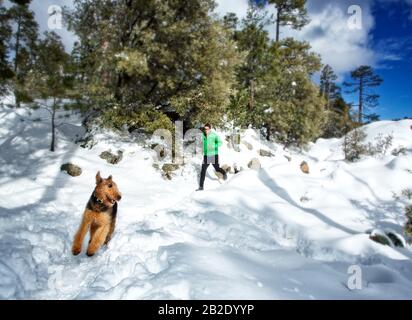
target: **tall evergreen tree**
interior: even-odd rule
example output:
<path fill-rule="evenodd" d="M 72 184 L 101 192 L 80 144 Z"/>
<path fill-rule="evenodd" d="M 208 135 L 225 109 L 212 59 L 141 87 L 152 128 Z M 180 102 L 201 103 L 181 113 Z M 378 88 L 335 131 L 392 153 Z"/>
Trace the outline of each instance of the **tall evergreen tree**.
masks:
<path fill-rule="evenodd" d="M 344 85 L 348 88 L 347 92 L 352 94 L 354 93 L 358 94 L 358 121 L 360 124 L 363 123 L 363 119 L 366 110 L 376 107 L 379 103 L 378 101 L 379 95 L 373 93 L 372 89 L 378 87 L 383 83 L 383 79 L 378 75 L 376 74 L 371 66 L 361 66 L 352 72 L 351 76 L 353 80 L 352 82 L 345 82 Z"/>
<path fill-rule="evenodd" d="M 15 31 L 13 35 L 13 39 L 14 43 L 11 45 L 11 49 L 14 53 L 13 69 L 15 76 L 15 88 L 16 104 L 19 108 L 21 100 L 24 100 L 26 96 L 25 89 L 25 78 L 32 65 L 36 43 L 38 36 L 38 25 L 35 19 L 33 11 L 31 11 L 29 7 L 31 0 L 9 0 L 14 4 L 9 10 L 9 14 L 15 26 Z"/>
<path fill-rule="evenodd" d="M 246 126 L 250 124 L 256 127 L 260 126 L 262 120 L 259 116 L 261 113 L 261 107 L 258 91 L 262 88 L 261 81 L 267 72 L 271 62 L 270 51 L 269 53 L 270 43 L 269 35 L 265 28 L 269 22 L 266 12 L 263 12 L 256 4 L 250 4 L 247 15 L 242 22 L 242 29 L 236 33 L 236 37 L 239 50 L 246 54 L 244 62 L 238 69 L 237 73 L 238 91 L 237 98 L 231 102 L 239 100 L 246 102 L 247 108 L 239 120 Z"/>
<path fill-rule="evenodd" d="M 320 135 L 322 131 L 326 117 L 324 110 L 325 100 L 319 96 L 319 89 L 311 80 L 311 76 L 321 68 L 320 57 L 311 51 L 311 46 L 307 43 L 297 41 L 291 38 L 287 38 L 279 43 L 272 44 L 278 48 L 278 62 L 281 67 L 281 74 L 278 82 L 271 92 L 270 101 L 270 112 L 265 113 L 271 128 L 278 140 L 288 145 L 302 145 L 314 139 Z"/>
<path fill-rule="evenodd" d="M 327 113 L 327 120 L 325 124 L 324 130 L 322 137 L 327 138 L 339 138 L 346 134 L 351 130 L 355 128 L 356 126 L 351 116 L 351 105 L 347 104 L 344 99 L 340 96 L 330 102 L 330 107 Z"/>
<path fill-rule="evenodd" d="M 276 9 L 276 16 L 275 20 L 276 26 L 276 42 L 280 42 L 280 28 L 286 26 L 291 26 L 292 28 L 300 30 L 302 28 L 309 22 L 306 7 L 305 9 L 306 0 L 269 0 L 269 3 L 274 5 Z"/>
<path fill-rule="evenodd" d="M 28 73 L 27 82 L 32 98 L 36 100 L 36 104 L 47 110 L 50 114 L 52 139 L 51 142 L 50 151 L 55 152 L 56 136 L 56 129 L 59 125 L 56 118 L 56 114 L 62 103 L 62 99 L 71 97 L 74 79 L 70 56 L 66 53 L 60 37 L 55 32 L 45 32 L 44 39 L 40 40 L 35 61 L 34 68 Z"/>
<path fill-rule="evenodd" d="M 341 96 L 340 88 L 337 86 L 336 81 L 338 78 L 337 76 L 330 65 L 325 65 L 323 69 L 322 70 L 320 78 L 320 94 L 327 100 L 328 106 L 327 104 L 328 108 L 329 109 L 331 105 L 335 100 Z"/>
<path fill-rule="evenodd" d="M 228 99 L 237 52 L 234 44 L 222 22 L 214 21 L 210 15 L 215 5 L 214 0 L 172 1 L 150 0 L 120 1 L 74 0 L 75 9 L 69 15 L 69 24 L 80 40 L 76 49 L 82 69 L 85 90 L 96 104 L 104 107 L 103 113 L 110 114 L 110 118 L 117 117 L 119 126 L 125 121 L 130 125 L 138 127 L 142 125 L 143 114 L 150 114 L 150 124 L 158 123 L 163 126 L 168 118 L 174 120 L 178 119 L 187 120 L 189 116 L 200 115 L 202 109 L 193 105 L 195 91 L 204 96 L 210 95 L 210 86 L 215 85 L 221 94 L 215 96 Z M 221 98 L 214 101 L 215 109 L 223 111 Z M 183 103 L 183 96 L 187 98 L 192 103 Z M 172 100 L 179 105 L 171 105 Z M 217 87 L 215 81 L 221 85 Z"/>
<path fill-rule="evenodd" d="M 12 30 L 10 23 L 10 16 L 7 10 L 4 6 L 3 0 L 0 0 L 0 97 L 6 93 L 6 87 L 7 81 L 13 77 L 13 73 L 9 61 L 8 49 L 10 38 L 11 38 Z"/>
<path fill-rule="evenodd" d="M 309 43 L 299 42 L 289 38 L 279 42 L 271 42 L 265 29 L 265 16 L 256 12 L 249 14 L 242 25 L 242 29 L 237 33 L 238 45 L 241 50 L 246 51 L 247 55 L 244 63 L 238 71 L 238 83 L 239 89 L 236 95 L 232 96 L 229 112 L 236 125 L 244 127 L 251 125 L 256 128 L 263 128 L 268 139 L 273 137 L 287 144 L 294 144 L 301 145 L 315 138 L 321 134 L 325 119 L 324 107 L 325 103 L 324 99 L 319 96 L 319 88 L 311 82 L 311 75 L 320 70 L 321 65 L 319 56 L 310 51 Z M 253 101 L 253 110 L 249 107 Z M 253 86 L 249 85 L 253 79 Z"/>

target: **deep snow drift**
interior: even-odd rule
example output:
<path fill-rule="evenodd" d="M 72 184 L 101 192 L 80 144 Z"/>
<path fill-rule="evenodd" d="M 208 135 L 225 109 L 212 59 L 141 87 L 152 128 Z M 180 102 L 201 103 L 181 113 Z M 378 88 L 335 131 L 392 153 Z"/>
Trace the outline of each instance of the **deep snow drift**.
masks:
<path fill-rule="evenodd" d="M 199 159 L 177 171 L 172 181 L 165 181 L 153 166 L 153 153 L 150 149 L 129 141 L 127 137 L 104 134 L 98 136 L 98 144 L 89 151 L 72 142 L 84 133 L 79 122 L 70 117 L 70 123 L 59 128 L 57 153 L 48 152 L 50 136 L 49 125 L 42 112 L 16 111 L 0 106 L 0 298 L 69 299 L 345 299 L 412 299 L 412 252 L 410 247 L 400 248 L 378 244 L 369 239 L 368 230 L 381 229 L 403 234 L 405 201 L 394 199 L 393 194 L 412 187 L 412 121 L 380 122 L 366 126 L 369 140 L 381 133 L 394 135 L 393 148 L 403 145 L 406 149 L 405 155 L 378 158 L 368 157 L 352 165 L 342 160 L 341 139 L 320 140 L 306 152 L 285 152 L 281 146 L 261 144 L 249 130 L 242 139 L 252 144 L 252 151 L 241 143 L 241 153 L 228 148 L 226 142 L 221 152 L 221 163 L 242 166 L 245 170 L 236 175 L 229 175 L 229 182 L 219 184 L 210 166 L 204 192 L 196 193 Z M 112 243 L 92 258 L 82 255 L 73 258 L 70 251 L 73 237 L 80 222 L 82 211 L 94 187 L 94 176 L 99 169 L 104 177 L 112 174 L 123 194 L 119 207 L 118 225 Z M 348 267 L 359 264 L 362 271 L 362 289 L 351 291 L 348 287 Z M 111 165 L 99 158 L 100 153 L 109 149 L 124 151 L 124 158 L 118 165 Z M 83 174 L 75 179 L 60 171 L 60 165 L 71 162 L 83 168 Z M 259 172 L 247 169 L 247 162 L 258 156 L 263 167 Z M 310 165 L 310 175 L 303 174 L 298 166 L 304 159 Z M 261 148 L 272 151 L 275 157 L 260 157 L 257 151 Z M 292 156 L 290 163 L 283 155 Z"/>

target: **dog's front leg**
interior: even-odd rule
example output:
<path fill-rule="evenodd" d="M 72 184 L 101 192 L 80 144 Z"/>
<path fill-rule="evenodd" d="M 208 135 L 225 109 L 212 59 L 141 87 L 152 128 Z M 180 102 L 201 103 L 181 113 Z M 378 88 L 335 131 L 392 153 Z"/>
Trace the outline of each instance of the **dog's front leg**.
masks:
<path fill-rule="evenodd" d="M 111 240 L 112 239 L 116 224 L 116 217 L 114 217 L 111 222 L 109 231 L 104 244 L 107 245 L 108 245 L 108 244 Z"/>
<path fill-rule="evenodd" d="M 82 246 L 84 239 L 85 236 L 88 230 L 90 225 L 90 221 L 87 217 L 87 213 L 85 213 L 81 224 L 75 236 L 72 248 L 72 253 L 73 255 L 77 255 L 81 253 Z"/>
<path fill-rule="evenodd" d="M 93 238 L 92 238 L 87 251 L 87 255 L 90 257 L 94 255 L 100 248 L 103 245 L 108 234 L 110 229 L 110 225 L 104 224 L 106 225 L 100 226 L 98 227 L 94 234 Z"/>

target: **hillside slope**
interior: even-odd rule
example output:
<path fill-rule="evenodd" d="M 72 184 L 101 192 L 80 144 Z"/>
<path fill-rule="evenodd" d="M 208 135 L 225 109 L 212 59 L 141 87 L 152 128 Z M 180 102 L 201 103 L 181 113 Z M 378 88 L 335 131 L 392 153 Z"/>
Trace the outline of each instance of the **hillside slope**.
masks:
<path fill-rule="evenodd" d="M 104 134 L 98 136 L 98 144 L 91 150 L 81 148 L 72 141 L 83 133 L 79 119 L 60 128 L 57 153 L 49 153 L 49 127 L 47 122 L 37 121 L 45 116 L 39 111 L 32 113 L 0 108 L 0 298 L 71 299 L 403 299 L 412 299 L 412 251 L 408 245 L 404 248 L 381 245 L 370 240 L 367 231 L 374 229 L 389 230 L 403 235 L 405 201 L 394 199 L 393 194 L 412 187 L 412 121 L 378 122 L 365 127 L 370 140 L 380 133 L 394 135 L 393 147 L 405 146 L 406 155 L 366 158 L 352 165 L 344 161 L 340 148 L 341 139 L 320 140 L 305 153 L 291 152 L 292 161 L 287 161 L 282 147 L 258 142 L 252 132 L 246 132 L 244 139 L 253 145 L 253 151 L 242 145 L 240 153 L 228 148 L 226 142 L 221 154 L 222 163 L 237 164 L 246 169 L 236 175 L 231 175 L 228 182 L 219 184 L 210 167 L 206 183 L 206 192 L 196 193 L 199 158 L 178 171 L 172 181 L 165 181 L 153 166 L 152 152 L 139 144 L 129 142 L 126 137 Z M 112 174 L 123 194 L 119 207 L 118 225 L 112 242 L 91 259 L 82 254 L 75 258 L 70 253 L 72 238 L 80 222 L 82 211 L 94 187 L 94 176 L 99 169 L 104 177 Z M 362 290 L 350 291 L 347 286 L 349 266 L 355 264 L 362 268 Z M 118 165 L 111 165 L 99 158 L 100 153 L 109 149 L 124 151 L 124 158 Z M 73 178 L 60 171 L 60 165 L 71 161 L 84 169 L 81 177 Z M 247 161 L 258 156 L 263 167 L 259 172 L 247 169 Z M 298 167 L 303 160 L 309 162 L 310 174 L 304 175 Z M 257 152 L 261 148 L 270 149 L 275 157 L 260 157 Z"/>

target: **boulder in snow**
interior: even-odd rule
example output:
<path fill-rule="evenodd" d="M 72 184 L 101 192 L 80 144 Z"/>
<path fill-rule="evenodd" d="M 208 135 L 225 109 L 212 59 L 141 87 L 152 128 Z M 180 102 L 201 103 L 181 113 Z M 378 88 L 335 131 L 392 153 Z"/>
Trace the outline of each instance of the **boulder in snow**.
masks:
<path fill-rule="evenodd" d="M 404 247 L 405 245 L 405 241 L 402 236 L 396 233 L 391 231 L 387 231 L 386 234 L 386 235 L 392 242 L 395 247 Z"/>
<path fill-rule="evenodd" d="M 233 173 L 233 171 L 231 167 L 232 166 L 230 166 L 226 164 L 225 164 L 220 167 L 227 173 Z"/>
<path fill-rule="evenodd" d="M 166 148 L 164 146 L 157 144 L 151 144 L 150 147 L 151 149 L 156 151 L 159 158 L 160 159 L 164 159 L 167 154 Z"/>
<path fill-rule="evenodd" d="M 169 164 L 164 164 L 162 167 L 162 171 L 166 173 L 170 173 L 178 170 L 179 169 L 179 165 L 177 164 L 167 163 Z"/>
<path fill-rule="evenodd" d="M 173 172 L 178 170 L 181 167 L 177 164 L 169 163 L 167 163 L 163 165 L 161 169 L 162 171 L 162 178 L 166 180 L 172 180 L 173 174 Z"/>
<path fill-rule="evenodd" d="M 274 156 L 272 152 L 262 149 L 259 150 L 259 155 L 263 157 L 272 157 Z"/>
<path fill-rule="evenodd" d="M 109 164 L 113 164 L 114 165 L 119 163 L 123 158 L 123 152 L 118 150 L 117 155 L 116 155 L 110 152 L 112 151 L 106 151 L 100 154 L 100 158 L 106 160 Z"/>
<path fill-rule="evenodd" d="M 225 164 L 220 167 L 228 174 L 232 174 L 234 173 L 231 167 L 232 166 L 230 166 L 226 164 Z M 224 178 L 223 174 L 219 172 L 215 172 L 216 175 L 219 179 L 224 180 Z"/>
<path fill-rule="evenodd" d="M 76 177 L 81 175 L 82 174 L 82 170 L 80 167 L 70 163 L 66 163 L 61 166 L 61 171 L 64 171 L 69 175 L 73 177 Z"/>
<path fill-rule="evenodd" d="M 309 166 L 307 162 L 303 161 L 300 166 L 302 172 L 306 174 L 309 174 L 310 173 Z"/>
<path fill-rule="evenodd" d="M 289 161 L 287 162 L 291 162 L 292 161 L 292 157 L 288 156 L 289 155 L 284 155 L 284 157 Z"/>
<path fill-rule="evenodd" d="M 373 241 L 379 243 L 383 245 L 392 246 L 392 243 L 389 237 L 383 232 L 379 230 L 373 230 L 370 234 L 369 238 Z"/>
<path fill-rule="evenodd" d="M 248 164 L 248 166 L 250 169 L 259 171 L 261 168 L 261 164 L 258 158 L 253 158 Z"/>
<path fill-rule="evenodd" d="M 242 170 L 243 172 L 243 167 L 240 167 L 240 168 L 236 165 L 238 164 L 234 164 L 233 168 L 235 169 L 233 170 L 234 174 L 237 174 L 241 172 Z"/>

